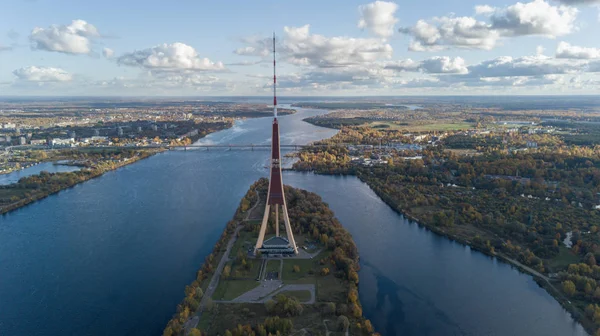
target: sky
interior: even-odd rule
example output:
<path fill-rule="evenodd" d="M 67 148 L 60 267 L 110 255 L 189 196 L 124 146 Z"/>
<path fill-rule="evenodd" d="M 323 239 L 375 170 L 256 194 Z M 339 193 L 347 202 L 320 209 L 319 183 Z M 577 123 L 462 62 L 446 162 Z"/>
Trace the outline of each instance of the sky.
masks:
<path fill-rule="evenodd" d="M 272 88 L 272 34 L 276 33 L 278 93 L 286 96 L 427 95 L 600 94 L 600 0 L 470 0 L 334 1 L 248 0 L 192 1 L 126 1 L 0 0 L 0 96 L 205 96 L 270 95 Z"/>

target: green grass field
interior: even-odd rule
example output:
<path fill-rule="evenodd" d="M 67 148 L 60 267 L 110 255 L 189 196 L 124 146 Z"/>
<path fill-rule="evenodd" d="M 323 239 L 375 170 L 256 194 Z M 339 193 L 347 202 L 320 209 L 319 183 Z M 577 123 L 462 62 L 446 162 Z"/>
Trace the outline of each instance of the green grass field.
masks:
<path fill-rule="evenodd" d="M 314 277 L 316 274 L 316 265 L 319 259 L 316 258 L 312 259 L 292 259 L 284 260 L 283 272 L 282 277 L 283 281 L 287 283 L 308 283 L 303 281 L 297 282 L 305 278 L 310 278 L 311 280 L 309 283 L 314 283 Z M 300 271 L 295 273 L 293 269 L 295 265 L 299 266 Z M 312 271 L 313 275 L 308 274 Z"/>
<path fill-rule="evenodd" d="M 567 248 L 561 244 L 559 247 L 559 254 L 553 259 L 549 260 L 548 265 L 552 271 L 557 271 L 565 269 L 569 264 L 578 263 L 579 261 L 579 257 L 575 255 Z"/>
<path fill-rule="evenodd" d="M 265 271 L 265 273 L 274 272 L 280 273 L 280 265 L 281 261 L 279 260 L 268 260 L 267 263 Z"/>
<path fill-rule="evenodd" d="M 317 277 L 316 294 L 316 298 L 318 302 L 345 302 L 347 299 L 346 295 L 347 289 L 347 285 L 341 280 L 337 278 L 332 274 L 323 277 L 321 276 Z"/>
<path fill-rule="evenodd" d="M 217 288 L 214 293 L 213 298 L 215 300 L 232 300 L 244 293 L 256 287 L 260 284 L 258 281 L 252 280 L 227 280 L 221 279 Z"/>
<path fill-rule="evenodd" d="M 423 131 L 441 131 L 460 130 L 464 130 L 469 129 L 474 127 L 473 123 L 463 122 L 437 123 L 433 123 L 421 125 L 403 125 L 392 122 L 387 122 L 383 121 L 381 122 L 375 122 L 369 123 L 369 126 L 376 128 L 384 127 L 391 130 L 405 130 L 418 132 Z"/>
<path fill-rule="evenodd" d="M 248 261 L 251 265 L 252 266 L 248 269 L 245 268 L 241 265 L 232 265 L 232 269 L 231 274 L 232 277 L 241 278 L 249 278 L 254 279 L 258 277 L 259 270 L 261 265 L 261 261 L 259 260 L 252 260 L 248 259 Z"/>
<path fill-rule="evenodd" d="M 282 294 L 291 297 L 297 298 L 300 302 L 305 302 L 310 300 L 311 299 L 311 295 L 310 291 L 306 290 L 298 290 L 296 291 L 285 291 L 280 293 Z"/>

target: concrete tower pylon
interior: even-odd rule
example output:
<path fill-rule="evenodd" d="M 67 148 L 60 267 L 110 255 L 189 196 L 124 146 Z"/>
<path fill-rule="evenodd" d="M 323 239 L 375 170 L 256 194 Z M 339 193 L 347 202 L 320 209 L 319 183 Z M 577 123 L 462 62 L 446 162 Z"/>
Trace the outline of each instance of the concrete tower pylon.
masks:
<path fill-rule="evenodd" d="M 276 237 L 280 237 L 279 226 L 280 226 L 279 219 L 280 208 L 284 223 L 287 237 L 288 247 L 292 249 L 295 254 L 298 254 L 298 251 L 292 230 L 285 198 L 282 178 L 280 145 L 279 126 L 277 116 L 276 80 L 275 41 L 275 35 L 273 35 L 273 86 L 274 98 L 273 102 L 274 108 L 274 117 L 272 125 L 271 163 L 270 166 L 270 178 L 266 205 L 258 237 L 254 251 L 255 253 L 263 247 L 268 222 L 271 212 L 271 207 L 275 207 L 275 233 Z"/>

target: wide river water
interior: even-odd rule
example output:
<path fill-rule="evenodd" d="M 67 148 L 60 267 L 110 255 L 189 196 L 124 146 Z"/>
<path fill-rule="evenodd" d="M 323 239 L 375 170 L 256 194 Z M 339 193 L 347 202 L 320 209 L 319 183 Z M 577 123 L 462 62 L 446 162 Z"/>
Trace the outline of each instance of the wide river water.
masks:
<path fill-rule="evenodd" d="M 163 153 L 122 168 L 0 217 L 0 335 L 159 335 L 181 299 L 185 285 L 190 283 L 250 185 L 259 178 L 267 175 L 268 150 L 189 150 Z M 429 232 L 394 212 L 364 184 L 354 177 L 337 177 L 285 172 L 284 183 L 316 192 L 323 197 L 355 239 L 361 256 L 360 295 L 365 314 L 383 335 L 545 335 L 585 335 L 584 331 L 559 304 L 528 276 L 501 262 Z M 233 128 L 209 135 L 202 143 L 269 144 L 271 118 L 240 121 Z M 336 132 L 302 122 L 305 117 L 324 113 L 319 110 L 301 109 L 297 114 L 280 118 L 282 144 L 301 144 L 332 136 Z"/>

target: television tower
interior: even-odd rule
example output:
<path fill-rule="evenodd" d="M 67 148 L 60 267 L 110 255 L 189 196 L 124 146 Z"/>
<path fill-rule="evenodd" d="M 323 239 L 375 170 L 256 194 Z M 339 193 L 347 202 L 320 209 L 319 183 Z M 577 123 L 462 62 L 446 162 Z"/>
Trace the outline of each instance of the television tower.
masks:
<path fill-rule="evenodd" d="M 274 117 L 272 125 L 272 144 L 269 186 L 265 210 L 254 252 L 261 250 L 270 251 L 271 253 L 280 254 L 283 250 L 298 254 L 298 251 L 293 234 L 290 223 L 284 192 L 280 162 L 280 147 L 279 126 L 277 118 L 276 78 L 276 65 L 275 34 L 273 34 L 273 90 L 274 96 L 273 100 L 274 112 Z M 267 223 L 270 215 L 271 207 L 275 208 L 275 237 L 266 241 L 264 240 L 267 227 Z M 280 224 L 279 217 L 279 207 L 281 210 L 287 236 L 287 240 L 280 238 L 279 229 Z"/>

